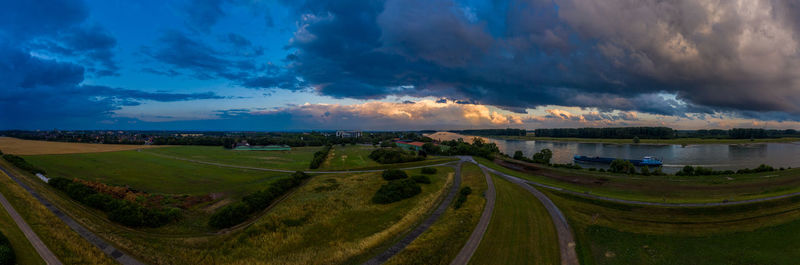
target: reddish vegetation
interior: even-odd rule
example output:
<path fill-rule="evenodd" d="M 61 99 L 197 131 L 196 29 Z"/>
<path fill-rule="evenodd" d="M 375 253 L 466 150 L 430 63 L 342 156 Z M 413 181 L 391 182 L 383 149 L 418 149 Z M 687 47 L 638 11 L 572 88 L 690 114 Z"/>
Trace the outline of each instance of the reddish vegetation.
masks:
<path fill-rule="evenodd" d="M 98 192 L 110 195 L 118 199 L 124 199 L 132 202 L 136 202 L 136 199 L 140 196 L 146 196 L 147 194 L 142 192 L 134 191 L 127 187 L 117 186 L 111 186 L 103 183 L 91 181 L 83 180 L 75 178 L 73 181 L 80 183 L 92 188 Z"/>
<path fill-rule="evenodd" d="M 149 208 L 160 207 L 166 204 L 170 204 L 174 203 L 176 207 L 187 209 L 199 204 L 212 201 L 216 198 L 215 194 L 197 195 L 192 196 L 186 195 L 177 195 L 169 197 L 162 195 L 151 195 L 144 192 L 134 190 L 127 187 L 119 186 L 113 186 L 98 182 L 78 179 L 76 178 L 74 181 L 85 185 L 95 190 L 100 193 L 108 194 L 115 198 L 127 200 L 127 201 L 139 203 L 138 198 L 143 197 L 144 199 L 142 205 Z"/>

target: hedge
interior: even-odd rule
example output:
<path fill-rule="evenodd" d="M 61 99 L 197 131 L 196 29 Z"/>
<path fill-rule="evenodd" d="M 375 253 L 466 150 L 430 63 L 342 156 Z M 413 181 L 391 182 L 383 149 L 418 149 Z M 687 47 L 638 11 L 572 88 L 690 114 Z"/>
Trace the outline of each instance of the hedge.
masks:
<path fill-rule="evenodd" d="M 457 199 L 455 203 L 454 202 L 454 207 L 455 209 L 459 209 L 462 205 L 467 200 L 467 196 L 472 193 L 472 189 L 468 186 L 464 186 L 460 191 Z"/>
<path fill-rule="evenodd" d="M 14 155 L 8 154 L 2 155 L 2 157 L 7 161 L 11 163 L 16 167 L 29 172 L 33 174 L 41 173 L 42 174 L 46 174 L 46 171 L 31 164 L 30 164 L 21 157 Z"/>
<path fill-rule="evenodd" d="M 431 183 L 431 181 L 429 177 L 424 175 L 416 175 L 412 177 L 413 180 L 418 183 L 429 184 Z"/>
<path fill-rule="evenodd" d="M 394 169 L 389 169 L 382 172 L 382 179 L 390 181 L 392 180 L 408 178 L 408 176 L 405 171 Z"/>
<path fill-rule="evenodd" d="M 421 193 L 421 188 L 414 180 L 410 179 L 401 179 L 397 180 L 393 180 L 386 184 L 381 186 L 375 194 L 372 199 L 373 203 L 383 204 L 387 204 L 409 198 Z"/>
<path fill-rule="evenodd" d="M 421 173 L 426 174 L 433 174 L 437 173 L 437 169 L 432 167 L 424 167 L 421 169 Z"/>
<path fill-rule="evenodd" d="M 374 150 L 370 153 L 369 158 L 377 162 L 382 164 L 403 163 L 408 162 L 421 161 L 425 159 L 424 157 L 418 156 L 416 152 L 410 151 L 406 151 L 400 148 L 382 148 Z"/>
<path fill-rule="evenodd" d="M 316 169 L 320 167 L 327 157 L 332 147 L 332 145 L 327 145 L 320 151 L 315 152 L 310 165 L 309 168 L 312 169 Z"/>
<path fill-rule="evenodd" d="M 54 177 L 49 180 L 48 184 L 56 189 L 63 191 L 72 199 L 90 207 L 106 212 L 109 220 L 131 227 L 160 227 L 180 218 L 181 214 L 180 210 L 173 208 L 147 208 L 136 203 L 121 199 L 115 198 L 107 194 L 99 193 L 92 188 L 82 183 L 73 181 L 62 177 Z"/>
<path fill-rule="evenodd" d="M 267 188 L 247 195 L 239 202 L 224 206 L 215 212 L 211 217 L 209 221 L 209 226 L 219 229 L 231 227 L 246 221 L 252 214 L 265 209 L 275 200 L 293 188 L 298 186 L 306 179 L 311 176 L 298 170 L 289 177 L 280 179 L 274 182 Z"/>
<path fill-rule="evenodd" d="M 12 247 L 8 239 L 0 232 L 0 265 L 12 265 L 16 264 L 16 257 Z"/>

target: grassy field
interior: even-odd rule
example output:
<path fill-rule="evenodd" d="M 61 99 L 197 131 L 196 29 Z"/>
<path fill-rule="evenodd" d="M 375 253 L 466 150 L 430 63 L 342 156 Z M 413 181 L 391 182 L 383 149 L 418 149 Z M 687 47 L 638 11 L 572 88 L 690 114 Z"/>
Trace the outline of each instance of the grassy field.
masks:
<path fill-rule="evenodd" d="M 544 207 L 532 194 L 520 187 L 500 177 L 493 176 L 495 186 L 497 194 L 496 204 L 490 225 L 470 263 L 471 264 L 560 264 L 560 254 L 557 242 L 557 236 L 555 228 L 548 213 Z"/>
<path fill-rule="evenodd" d="M 462 182 L 461 187 L 470 187 L 473 191 L 461 208 L 455 209 L 451 206 L 430 228 L 402 251 L 385 263 L 387 264 L 449 264 L 458 253 L 469 237 L 476 226 L 485 205 L 486 201 L 483 195 L 488 187 L 485 178 L 479 167 L 469 162 L 462 165 Z"/>
<path fill-rule="evenodd" d="M 72 230 L 34 198 L 6 175 L 0 172 L 0 190 L 9 201 L 43 241 L 53 253 L 57 255 L 64 264 L 116 264 L 98 249 Z M 9 164 L 4 161 L 0 161 L 5 168 L 15 171 Z"/>
<path fill-rule="evenodd" d="M 17 258 L 17 263 L 20 265 L 28 265 L 47 264 L 41 258 L 28 240 L 11 217 L 0 204 L 0 232 L 8 238 Z"/>
<path fill-rule="evenodd" d="M 291 151 L 253 151 L 233 150 L 215 146 L 178 146 L 162 148 L 143 150 L 143 152 L 194 160 L 241 166 L 281 169 L 294 170 L 307 170 L 315 152 L 320 151 L 323 147 L 293 147 Z"/>
<path fill-rule="evenodd" d="M 378 149 L 372 146 L 354 145 L 345 145 L 347 146 L 335 145 L 329 155 L 329 159 L 324 163 L 321 169 L 332 170 L 337 170 L 350 169 L 381 166 L 381 164 L 373 160 L 368 157 L 372 151 Z"/>
<path fill-rule="evenodd" d="M 568 218 L 576 235 L 578 253 L 582 264 L 795 264 L 800 257 L 800 252 L 796 251 L 800 245 L 800 197 L 755 204 L 706 208 L 644 207 L 588 200 L 556 192 L 544 191 L 555 202 Z"/>
<path fill-rule="evenodd" d="M 584 170 L 556 169 L 534 170 L 537 174 L 525 173 L 507 168 L 483 158 L 475 158 L 482 164 L 510 175 L 552 186 L 580 192 L 587 192 L 597 195 L 639 201 L 682 203 L 718 202 L 744 200 L 800 192 L 800 169 L 796 169 L 750 174 L 742 174 L 710 176 L 651 176 L 629 175 L 595 172 Z"/>
<path fill-rule="evenodd" d="M 800 138 L 794 137 L 785 137 L 783 138 L 755 139 L 752 141 L 749 139 L 714 139 L 692 138 L 660 139 L 641 139 L 640 144 L 695 144 L 735 144 L 758 143 L 781 142 L 796 142 L 800 141 Z M 483 136 L 490 138 L 512 140 L 532 140 L 551 141 L 574 142 L 599 143 L 633 144 L 633 139 L 615 139 L 593 138 L 577 138 L 555 137 L 516 136 Z"/>
<path fill-rule="evenodd" d="M 82 153 L 105 152 L 128 150 L 151 148 L 156 148 L 160 146 L 136 145 L 123 145 L 101 144 L 75 143 L 44 141 L 25 140 L 7 137 L 0 137 L 0 151 L 7 154 L 24 155 L 59 154 Z"/>
<path fill-rule="evenodd" d="M 146 152 L 130 151 L 118 152 L 54 155 L 24 156 L 25 160 L 35 165 L 45 169 L 50 177 L 61 177 L 85 179 L 110 184 L 128 186 L 132 188 L 150 193 L 177 194 L 190 194 L 194 195 L 212 193 L 223 193 L 236 197 L 251 191 L 259 190 L 275 178 L 287 174 L 224 167 L 202 164 L 156 156 Z"/>

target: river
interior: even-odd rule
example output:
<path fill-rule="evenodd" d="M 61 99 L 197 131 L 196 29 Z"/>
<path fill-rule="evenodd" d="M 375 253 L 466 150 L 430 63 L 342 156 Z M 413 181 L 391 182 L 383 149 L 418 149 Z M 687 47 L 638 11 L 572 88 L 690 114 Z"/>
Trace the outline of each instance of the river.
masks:
<path fill-rule="evenodd" d="M 533 140 L 506 140 L 481 137 L 485 140 L 496 144 L 501 152 L 511 155 L 517 150 L 521 151 L 528 157 L 546 147 L 553 151 L 552 163 L 572 163 L 574 155 L 610 157 L 632 159 L 640 159 L 644 156 L 654 156 L 663 160 L 665 172 L 673 173 L 686 165 L 709 167 L 718 170 L 753 168 L 765 163 L 774 167 L 800 167 L 800 142 L 786 143 L 713 144 L 695 144 L 686 146 L 665 144 L 620 144 L 568 142 Z M 446 132 L 439 132 L 425 135 L 434 139 L 447 140 L 462 138 L 466 141 L 475 137 Z M 580 165 L 586 167 L 604 167 L 602 165 L 580 163 Z"/>

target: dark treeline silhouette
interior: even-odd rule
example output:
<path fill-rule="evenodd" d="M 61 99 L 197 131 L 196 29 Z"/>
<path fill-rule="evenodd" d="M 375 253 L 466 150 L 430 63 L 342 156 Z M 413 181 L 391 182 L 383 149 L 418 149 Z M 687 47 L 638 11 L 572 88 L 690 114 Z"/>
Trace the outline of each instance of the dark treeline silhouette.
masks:
<path fill-rule="evenodd" d="M 777 130 L 773 129 L 771 130 L 756 128 L 735 128 L 728 130 L 714 129 L 706 130 L 686 131 L 682 131 L 677 134 L 681 137 L 704 138 L 729 139 L 748 139 L 753 138 L 757 139 L 764 138 L 797 137 L 800 137 L 800 133 L 796 130 L 792 129 L 782 130 Z"/>
<path fill-rule="evenodd" d="M 535 129 L 535 137 L 555 137 L 578 138 L 597 138 L 620 139 L 630 139 L 636 137 L 643 139 L 670 139 L 676 137 L 676 131 L 667 127 L 617 127 L 613 128 L 567 128 L 545 129 Z"/>

